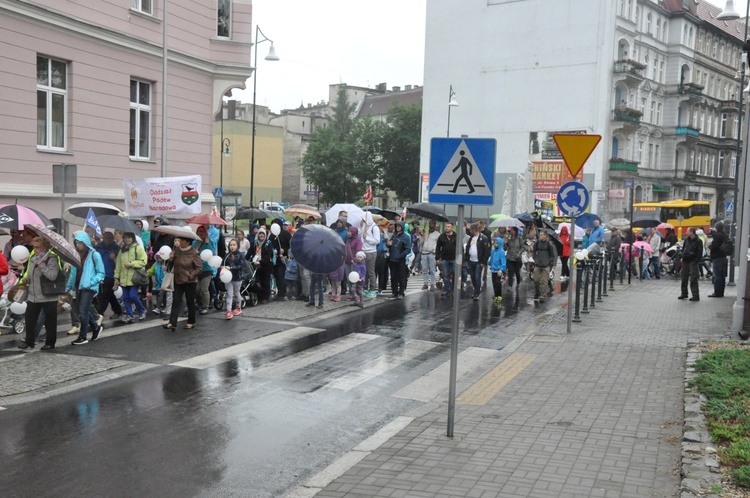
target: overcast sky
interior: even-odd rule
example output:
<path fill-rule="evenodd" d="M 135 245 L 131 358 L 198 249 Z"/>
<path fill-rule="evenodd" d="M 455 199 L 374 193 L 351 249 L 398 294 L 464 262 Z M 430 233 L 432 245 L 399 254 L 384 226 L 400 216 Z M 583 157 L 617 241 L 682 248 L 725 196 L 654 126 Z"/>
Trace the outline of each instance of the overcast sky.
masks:
<path fill-rule="evenodd" d="M 354 0 L 253 0 L 253 22 L 258 24 L 265 35 L 273 41 L 280 61 L 274 62 L 264 60 L 270 46 L 269 41 L 258 44 L 257 105 L 265 105 L 275 112 L 328 99 L 328 86 L 339 82 L 371 88 L 384 81 L 388 86 L 423 85 L 424 69 L 425 0 L 382 0 L 373 3 Z M 252 79 L 248 79 L 246 91 L 233 91 L 233 98 L 252 103 Z M 735 9 L 744 17 L 747 0 L 734 0 Z M 722 9 L 726 0 L 707 0 Z"/>
<path fill-rule="evenodd" d="M 273 112 L 328 100 L 328 86 L 339 82 L 357 86 L 373 87 L 384 81 L 388 86 L 423 85 L 425 10 L 426 0 L 380 0 L 376 2 L 364 2 L 356 0 L 253 0 L 253 22 L 258 24 L 262 32 L 273 41 L 279 61 L 273 62 L 264 60 L 270 46 L 269 41 L 258 44 L 257 105 L 267 105 Z M 248 79 L 246 91 L 233 91 L 233 97 L 252 104 L 252 79 Z"/>

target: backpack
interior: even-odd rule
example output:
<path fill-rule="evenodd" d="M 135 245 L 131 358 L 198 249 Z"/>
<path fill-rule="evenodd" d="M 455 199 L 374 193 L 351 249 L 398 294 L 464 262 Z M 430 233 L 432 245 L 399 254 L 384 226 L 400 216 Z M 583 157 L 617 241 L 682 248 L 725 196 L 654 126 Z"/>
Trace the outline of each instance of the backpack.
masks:
<path fill-rule="evenodd" d="M 734 245 L 731 239 L 727 236 L 720 246 L 719 249 L 722 253 L 723 256 L 730 256 L 733 254 L 734 250 Z"/>

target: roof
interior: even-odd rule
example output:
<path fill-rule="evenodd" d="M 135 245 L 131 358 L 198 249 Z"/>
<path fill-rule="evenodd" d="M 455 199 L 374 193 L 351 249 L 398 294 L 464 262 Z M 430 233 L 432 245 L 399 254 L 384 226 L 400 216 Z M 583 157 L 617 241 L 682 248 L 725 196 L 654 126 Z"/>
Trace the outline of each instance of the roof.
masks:
<path fill-rule="evenodd" d="M 703 21 L 717 28 L 730 36 L 736 38 L 739 42 L 744 43 L 743 39 L 745 31 L 745 19 L 741 17 L 740 19 L 732 21 L 722 21 L 715 18 L 722 12 L 721 8 L 714 5 L 705 0 L 698 0 L 697 16 Z"/>
<path fill-rule="evenodd" d="M 396 106 L 421 105 L 423 92 L 423 86 L 409 90 L 390 92 L 379 95 L 369 95 L 365 96 L 359 111 L 358 116 L 385 116 L 391 108 Z"/>

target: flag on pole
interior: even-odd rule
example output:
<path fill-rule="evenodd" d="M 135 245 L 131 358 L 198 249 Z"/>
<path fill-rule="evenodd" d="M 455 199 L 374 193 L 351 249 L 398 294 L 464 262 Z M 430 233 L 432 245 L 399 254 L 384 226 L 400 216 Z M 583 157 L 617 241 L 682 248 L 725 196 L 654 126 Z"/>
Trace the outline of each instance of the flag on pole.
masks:
<path fill-rule="evenodd" d="M 91 207 L 89 210 L 86 219 L 86 226 L 90 227 L 95 230 L 96 235 L 101 238 L 102 232 L 97 218 Z"/>
<path fill-rule="evenodd" d="M 368 184 L 365 193 L 362 198 L 364 199 L 366 205 L 370 206 L 369 205 L 373 202 L 374 198 L 372 192 L 371 185 Z"/>
<path fill-rule="evenodd" d="M 407 214 L 407 209 L 408 208 L 404 207 L 401 215 L 401 219 L 402 221 L 406 220 Z"/>

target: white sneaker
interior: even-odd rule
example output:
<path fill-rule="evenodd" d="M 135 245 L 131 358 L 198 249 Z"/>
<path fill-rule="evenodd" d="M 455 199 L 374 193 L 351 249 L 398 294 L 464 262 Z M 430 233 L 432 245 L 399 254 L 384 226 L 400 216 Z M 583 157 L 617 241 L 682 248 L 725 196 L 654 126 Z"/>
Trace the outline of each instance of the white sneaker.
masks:
<path fill-rule="evenodd" d="M 99 327 L 101 327 L 104 319 L 104 316 L 101 314 L 100 313 L 99 317 L 96 322 Z"/>
<path fill-rule="evenodd" d="M 80 327 L 74 326 L 67 332 L 67 335 L 75 335 L 79 333 L 80 331 Z"/>

